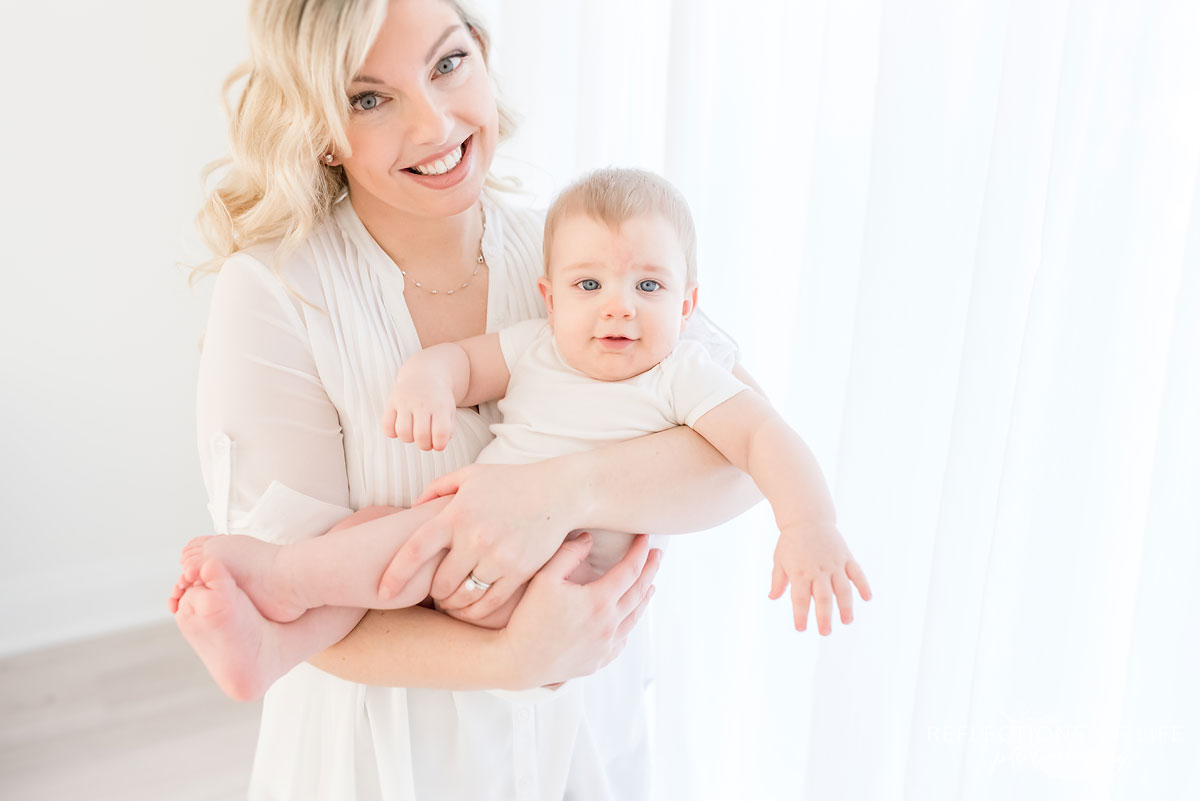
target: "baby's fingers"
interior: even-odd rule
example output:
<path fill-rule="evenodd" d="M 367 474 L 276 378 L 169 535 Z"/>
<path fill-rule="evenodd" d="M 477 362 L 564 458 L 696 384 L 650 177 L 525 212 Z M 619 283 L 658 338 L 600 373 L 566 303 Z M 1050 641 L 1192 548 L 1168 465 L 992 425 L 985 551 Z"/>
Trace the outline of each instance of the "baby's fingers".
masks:
<path fill-rule="evenodd" d="M 845 572 L 852 583 L 858 588 L 860 596 L 863 600 L 868 601 L 872 599 L 872 593 L 865 574 L 857 562 L 852 559 L 847 564 Z"/>
<path fill-rule="evenodd" d="M 432 417 L 426 413 L 416 413 L 413 417 L 413 429 L 412 431 L 413 441 L 420 450 L 427 451 L 432 450 L 433 446 L 432 437 Z"/>
<path fill-rule="evenodd" d="M 811 584 L 807 581 L 792 582 L 791 594 L 793 609 L 795 630 L 802 632 L 806 630 L 811 596 Z"/>
<path fill-rule="evenodd" d="M 831 633 L 831 623 L 833 600 L 833 594 L 829 576 L 821 575 L 812 582 L 812 595 L 815 607 L 819 633 L 824 636 Z"/>
<path fill-rule="evenodd" d="M 777 563 L 773 566 L 771 588 L 769 592 L 769 599 L 774 600 L 780 598 L 788 584 L 788 578 L 786 573 L 780 565 Z"/>
<path fill-rule="evenodd" d="M 431 427 L 432 448 L 436 451 L 444 450 L 452 436 L 454 423 L 454 409 L 435 412 L 432 416 Z"/>
<path fill-rule="evenodd" d="M 381 425 L 385 435 L 390 438 L 395 438 L 397 435 L 397 410 L 393 407 L 389 406 L 384 412 L 381 418 Z"/>
<path fill-rule="evenodd" d="M 851 584 L 844 574 L 833 574 L 832 579 L 833 592 L 836 598 L 842 624 L 850 624 L 853 620 L 853 594 Z"/>
<path fill-rule="evenodd" d="M 413 434 L 413 419 L 411 413 L 401 410 L 396 413 L 394 426 L 394 430 L 396 438 L 405 443 L 411 443 L 414 441 Z"/>

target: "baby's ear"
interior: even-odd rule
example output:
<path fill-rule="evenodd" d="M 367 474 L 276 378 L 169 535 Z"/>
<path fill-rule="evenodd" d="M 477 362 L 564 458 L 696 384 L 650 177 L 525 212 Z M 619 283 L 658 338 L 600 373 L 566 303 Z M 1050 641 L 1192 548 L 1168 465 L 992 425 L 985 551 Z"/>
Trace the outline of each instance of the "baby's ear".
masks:
<path fill-rule="evenodd" d="M 696 308 L 698 299 L 698 287 L 693 287 L 691 290 L 686 292 L 683 301 L 682 314 L 680 331 L 682 332 L 685 328 Z"/>
<path fill-rule="evenodd" d="M 553 299 L 550 281 L 545 275 L 538 279 L 538 288 L 544 302 L 549 320 L 552 322 L 553 314 Z"/>

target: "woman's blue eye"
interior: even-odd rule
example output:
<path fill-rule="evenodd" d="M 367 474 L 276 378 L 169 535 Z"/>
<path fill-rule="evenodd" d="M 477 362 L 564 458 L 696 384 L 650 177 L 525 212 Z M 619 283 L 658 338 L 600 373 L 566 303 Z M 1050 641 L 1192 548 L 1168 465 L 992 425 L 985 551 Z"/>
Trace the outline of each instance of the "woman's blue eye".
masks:
<path fill-rule="evenodd" d="M 638 289 L 644 292 L 654 292 L 660 288 L 660 284 L 654 280 L 646 279 L 638 283 Z"/>
<path fill-rule="evenodd" d="M 461 63 L 465 54 L 453 54 L 443 58 L 436 64 L 435 68 L 438 73 L 443 75 L 448 74 L 456 70 Z"/>
<path fill-rule="evenodd" d="M 600 285 L 598 281 L 594 279 L 584 279 L 577 284 L 586 291 L 594 291 L 599 289 Z"/>
<path fill-rule="evenodd" d="M 351 107 L 368 112 L 379 106 L 380 99 L 379 95 L 373 92 L 366 92 L 355 96 L 351 100 Z"/>

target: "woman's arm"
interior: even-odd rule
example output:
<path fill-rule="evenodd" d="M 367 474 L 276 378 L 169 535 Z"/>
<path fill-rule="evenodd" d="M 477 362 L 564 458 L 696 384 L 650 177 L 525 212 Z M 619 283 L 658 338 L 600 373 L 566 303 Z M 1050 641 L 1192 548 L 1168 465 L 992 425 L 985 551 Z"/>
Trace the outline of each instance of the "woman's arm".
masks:
<path fill-rule="evenodd" d="M 268 267 L 243 254 L 227 261 L 214 289 L 198 380 L 197 423 L 202 467 L 216 530 L 283 542 L 319 535 L 351 512 L 340 421 L 317 370 L 301 315 Z M 505 632 L 485 631 L 423 608 L 367 617 L 361 629 L 313 661 L 344 678 L 393 685 L 468 689 L 486 687 L 530 687 L 583 674 L 619 651 L 623 635 L 637 618 L 658 562 L 643 551 L 632 555 L 622 580 L 578 595 L 549 580 L 538 581 L 538 589 L 519 606 Z M 302 293 L 319 298 L 319 288 L 301 286 Z M 583 544 L 563 549 L 571 557 Z"/>
<path fill-rule="evenodd" d="M 584 536 L 563 544 L 551 560 L 534 576 L 505 629 L 498 630 L 480 628 L 423 607 L 389 611 L 368 611 L 355 629 L 340 642 L 310 660 L 313 665 L 340 678 L 364 684 L 459 690 L 490 689 L 528 689 L 590 674 L 610 661 L 623 649 L 628 634 L 637 623 L 654 592 L 652 582 L 660 562 L 661 552 L 649 549 L 647 537 L 639 537 L 624 558 L 602 578 L 587 585 L 572 584 L 566 578 L 588 554 L 591 538 Z"/>
<path fill-rule="evenodd" d="M 587 528 L 665 534 L 679 533 L 712 527 L 735 517 L 762 498 L 751 479 L 690 428 L 678 427 L 655 434 L 526 465 L 471 465 L 432 481 L 417 504 L 448 494 L 455 497 L 439 515 L 421 527 L 398 553 L 386 572 L 390 585 L 401 586 L 421 565 L 444 548 L 451 550 L 436 572 L 430 592 L 450 608 L 471 607 L 466 616 L 477 620 L 497 609 L 560 546 L 568 532 Z M 492 584 L 480 597 L 461 585 L 470 572 Z M 757 384 L 737 366 L 734 374 L 758 392 Z"/>

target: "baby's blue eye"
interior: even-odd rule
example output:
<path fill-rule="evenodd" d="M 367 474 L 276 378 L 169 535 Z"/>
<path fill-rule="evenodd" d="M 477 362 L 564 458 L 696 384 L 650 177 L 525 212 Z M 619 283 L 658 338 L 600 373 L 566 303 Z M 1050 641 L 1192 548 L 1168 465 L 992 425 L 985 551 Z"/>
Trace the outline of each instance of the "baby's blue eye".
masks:
<path fill-rule="evenodd" d="M 444 57 L 436 64 L 435 68 L 438 73 L 443 75 L 448 74 L 456 70 L 461 63 L 463 58 L 463 54 L 455 54 Z"/>
<path fill-rule="evenodd" d="M 647 279 L 639 282 L 638 286 L 639 290 L 649 293 L 654 292 L 660 288 L 660 283 L 654 280 Z"/>
<path fill-rule="evenodd" d="M 600 285 L 598 281 L 594 279 L 584 279 L 577 284 L 586 291 L 594 291 L 599 289 Z"/>

